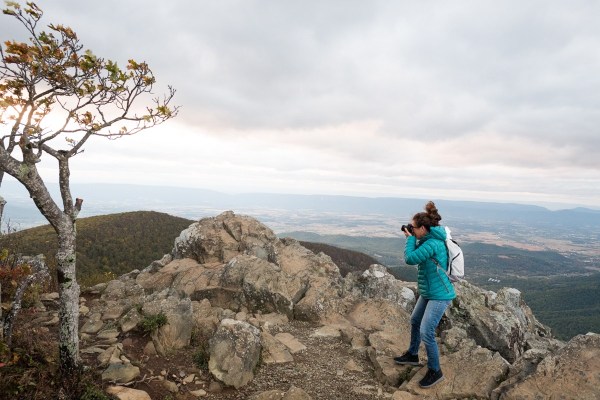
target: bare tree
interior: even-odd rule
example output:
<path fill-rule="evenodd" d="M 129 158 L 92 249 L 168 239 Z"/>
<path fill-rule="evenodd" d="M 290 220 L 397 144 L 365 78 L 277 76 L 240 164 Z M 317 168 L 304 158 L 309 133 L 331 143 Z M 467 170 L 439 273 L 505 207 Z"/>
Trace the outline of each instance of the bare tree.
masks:
<path fill-rule="evenodd" d="M 29 2 L 24 6 L 10 0 L 2 13 L 17 19 L 30 35 L 29 42 L 6 41 L 0 49 L 0 184 L 4 173 L 11 175 L 27 189 L 36 206 L 54 229 L 58 235 L 57 271 L 60 299 L 60 311 L 59 354 L 62 373 L 77 372 L 79 368 L 78 305 L 80 291 L 76 279 L 76 218 L 82 206 L 83 199 L 73 199 L 70 186 L 70 159 L 83 152 L 83 146 L 93 135 L 114 139 L 133 134 L 161 123 L 177 115 L 178 108 L 170 105 L 176 90 L 170 87 L 166 96 L 152 97 L 152 88 L 156 80 L 147 63 L 130 60 L 123 70 L 115 62 L 97 57 L 90 50 L 84 50 L 76 34 L 71 28 L 61 25 L 49 24 L 46 31 L 37 28 L 43 12 L 36 4 Z M 36 165 L 45 155 L 57 160 L 57 172 L 62 204 L 58 204 L 50 195 L 46 184 L 38 172 Z M 141 102 L 143 106 L 140 110 L 133 108 Z"/>
<path fill-rule="evenodd" d="M 16 290 L 13 301 L 6 317 L 2 319 L 0 314 L 0 325 L 2 325 L 2 333 L 0 337 L 3 337 L 8 347 L 12 348 L 12 336 L 13 326 L 17 316 L 22 306 L 23 298 L 28 288 L 35 283 L 43 283 L 49 276 L 49 271 L 44 259 L 44 255 L 40 255 L 34 257 L 26 256 L 13 257 L 17 266 L 27 266 L 31 268 L 31 273 L 22 279 L 19 283 Z"/>

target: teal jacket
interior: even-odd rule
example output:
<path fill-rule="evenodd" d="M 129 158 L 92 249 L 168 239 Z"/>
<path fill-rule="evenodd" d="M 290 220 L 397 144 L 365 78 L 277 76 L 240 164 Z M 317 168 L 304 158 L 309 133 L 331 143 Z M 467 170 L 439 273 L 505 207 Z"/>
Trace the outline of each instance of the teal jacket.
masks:
<path fill-rule="evenodd" d="M 442 226 L 431 227 L 431 231 L 417 242 L 416 238 L 412 236 L 407 237 L 404 255 L 406 264 L 411 265 L 418 265 L 418 287 L 420 295 L 429 300 L 453 300 L 456 296 L 453 285 L 446 274 L 444 269 L 447 264 L 447 251 L 445 246 L 446 232 Z M 440 265 L 439 269 L 433 260 L 434 257 Z"/>

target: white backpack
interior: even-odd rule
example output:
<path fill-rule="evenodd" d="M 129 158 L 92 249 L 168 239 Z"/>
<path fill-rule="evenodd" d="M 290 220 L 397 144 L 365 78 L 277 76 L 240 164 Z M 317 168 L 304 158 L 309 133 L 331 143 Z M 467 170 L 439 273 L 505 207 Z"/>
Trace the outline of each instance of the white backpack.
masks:
<path fill-rule="evenodd" d="M 445 245 L 447 250 L 448 258 L 448 263 L 445 269 L 446 273 L 452 282 L 456 282 L 464 279 L 464 256 L 461 248 L 456 241 L 452 239 L 450 229 L 447 227 L 445 227 L 446 235 Z M 438 262 L 434 257 L 434 262 L 440 267 Z"/>

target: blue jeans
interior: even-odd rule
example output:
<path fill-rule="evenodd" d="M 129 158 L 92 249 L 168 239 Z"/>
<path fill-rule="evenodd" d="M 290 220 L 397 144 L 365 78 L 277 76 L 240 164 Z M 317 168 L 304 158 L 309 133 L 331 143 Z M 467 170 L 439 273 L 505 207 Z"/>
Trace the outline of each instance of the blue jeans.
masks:
<path fill-rule="evenodd" d="M 435 330 L 451 300 L 429 300 L 419 297 L 411 316 L 411 338 L 409 352 L 414 355 L 418 354 L 421 339 L 425 346 L 428 360 L 427 363 L 428 368 L 436 371 L 440 370 L 439 359 L 439 352 L 435 337 Z"/>

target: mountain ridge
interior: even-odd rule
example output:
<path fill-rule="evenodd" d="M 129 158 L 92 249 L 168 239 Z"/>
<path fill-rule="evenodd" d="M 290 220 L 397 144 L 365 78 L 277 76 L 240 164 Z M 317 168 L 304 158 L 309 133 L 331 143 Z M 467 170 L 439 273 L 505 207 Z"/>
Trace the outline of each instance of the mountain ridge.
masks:
<path fill-rule="evenodd" d="M 535 307 L 533 311 L 548 318 L 548 323 L 561 339 L 567 339 L 578 333 L 584 333 L 591 329 L 600 330 L 600 315 L 593 314 L 583 317 L 586 307 L 591 310 L 600 309 L 600 291 L 590 291 L 589 286 L 600 280 L 593 277 L 585 279 L 587 264 L 550 251 L 537 252 L 489 244 L 463 243 L 466 254 L 468 280 L 484 288 L 498 290 L 507 284 L 522 290 L 525 298 Z M 78 220 L 77 273 L 80 284 L 89 286 L 106 279 L 106 274 L 120 275 L 149 264 L 171 250 L 174 241 L 181 231 L 196 221 L 152 211 L 137 211 L 82 218 Z M 316 253 L 322 251 L 334 260 L 344 277 L 348 271 L 363 271 L 372 263 L 384 264 L 396 278 L 409 281 L 416 281 L 416 271 L 414 267 L 405 265 L 402 260 L 403 238 L 389 238 L 330 236 L 301 232 L 297 233 L 287 232 L 277 236 L 294 238 Z M 55 232 L 48 225 L 18 231 L 15 236 L 26 235 L 27 239 L 12 241 L 20 244 L 19 251 L 28 254 L 44 253 L 49 261 L 54 258 L 54 251 L 51 246 L 56 246 Z M 548 293 L 554 293 L 572 305 L 570 313 L 561 313 L 561 304 L 545 299 Z M 585 302 L 578 297 L 579 287 L 583 289 L 582 294 L 587 293 Z M 4 247 L 9 235 L 0 239 L 0 247 Z M 358 252 L 366 257 L 355 256 L 351 252 Z M 541 274 L 548 277 L 535 277 Z"/>
<path fill-rule="evenodd" d="M 72 192 L 85 200 L 81 216 L 90 216 L 121 212 L 151 209 L 168 213 L 182 217 L 194 219 L 231 209 L 259 211 L 270 208 L 278 210 L 373 214 L 379 214 L 408 219 L 416 212 L 422 209 L 426 201 L 434 200 L 448 221 L 487 219 L 505 221 L 513 221 L 518 218 L 531 223 L 539 223 L 540 218 L 549 219 L 554 223 L 565 225 L 570 217 L 579 218 L 574 222 L 600 224 L 600 210 L 578 206 L 568 209 L 551 210 L 542 206 L 516 203 L 389 197 L 368 197 L 337 195 L 313 195 L 262 193 L 228 194 L 206 189 L 120 184 L 72 184 Z M 43 224 L 41 216 L 32 222 L 31 216 L 37 212 L 27 193 L 17 182 L 7 181 L 2 183 L 2 194 L 7 202 L 4 216 L 18 223 L 25 219 L 27 224 L 36 223 Z M 60 198 L 58 188 L 52 186 L 51 193 L 56 200 Z"/>

